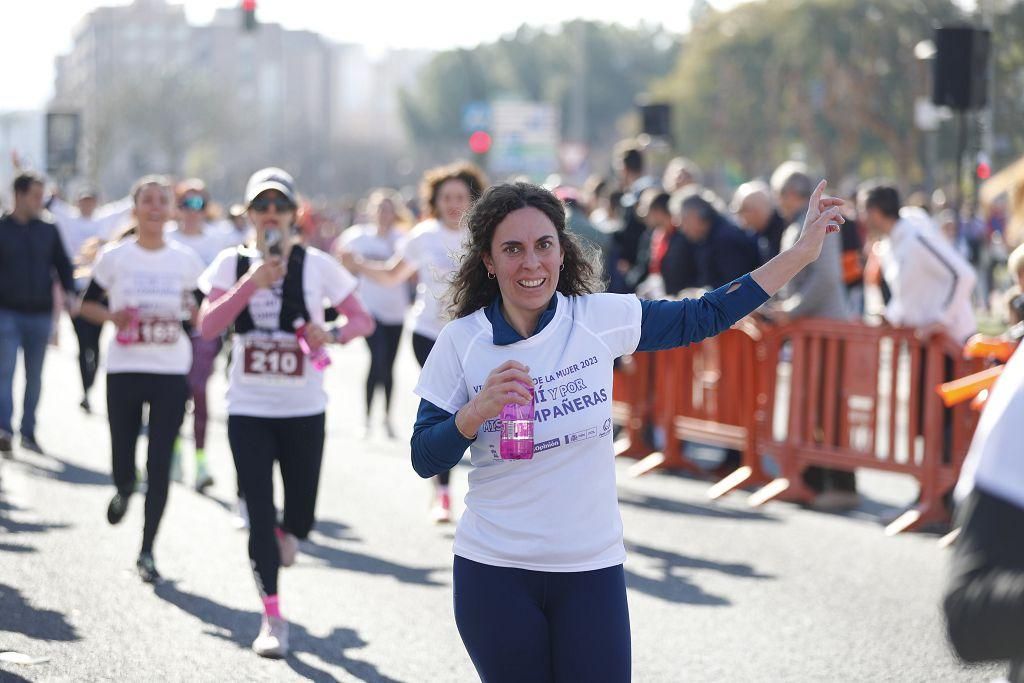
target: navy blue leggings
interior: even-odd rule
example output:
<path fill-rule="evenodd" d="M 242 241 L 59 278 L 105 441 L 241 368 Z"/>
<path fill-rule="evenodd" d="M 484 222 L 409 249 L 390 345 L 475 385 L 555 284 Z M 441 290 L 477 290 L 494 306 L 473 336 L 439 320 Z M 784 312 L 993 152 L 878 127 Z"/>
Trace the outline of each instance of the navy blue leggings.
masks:
<path fill-rule="evenodd" d="M 559 573 L 490 566 L 454 556 L 454 607 L 457 626 L 468 653 L 484 683 L 517 682 L 528 681 L 532 683 L 555 682 L 622 683 L 631 681 L 630 631 L 623 565 L 592 571 Z"/>

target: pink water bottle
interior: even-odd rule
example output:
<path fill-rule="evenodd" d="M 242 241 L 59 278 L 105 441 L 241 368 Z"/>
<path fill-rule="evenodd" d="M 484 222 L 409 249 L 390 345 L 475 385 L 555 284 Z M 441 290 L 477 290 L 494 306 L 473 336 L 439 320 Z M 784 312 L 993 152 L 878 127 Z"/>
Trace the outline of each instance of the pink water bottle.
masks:
<path fill-rule="evenodd" d="M 293 322 L 298 343 L 304 355 L 308 357 L 311 363 L 315 369 L 322 371 L 331 364 L 331 358 L 325 347 L 321 346 L 314 350 L 312 350 L 306 337 L 307 324 L 300 318 Z"/>
<path fill-rule="evenodd" d="M 500 414 L 501 425 L 500 446 L 500 457 L 504 460 L 527 460 L 532 459 L 534 450 L 534 418 L 535 412 L 534 401 L 526 405 L 511 403 L 505 405 Z M 531 386 L 529 389 L 532 399 L 535 393 Z"/>
<path fill-rule="evenodd" d="M 117 330 L 116 339 L 117 343 L 121 345 L 129 345 L 134 343 L 139 337 L 139 325 L 140 321 L 139 308 L 133 305 L 125 309 L 128 313 L 130 317 L 129 325 L 124 328 Z"/>

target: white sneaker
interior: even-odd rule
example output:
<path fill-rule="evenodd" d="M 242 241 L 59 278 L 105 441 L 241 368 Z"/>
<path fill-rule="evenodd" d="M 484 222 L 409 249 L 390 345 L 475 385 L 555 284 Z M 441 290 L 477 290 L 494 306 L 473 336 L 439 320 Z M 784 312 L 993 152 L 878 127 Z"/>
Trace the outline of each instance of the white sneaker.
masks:
<path fill-rule="evenodd" d="M 275 534 L 279 547 L 280 561 L 281 567 L 289 567 L 294 564 L 299 548 L 299 542 L 296 536 L 287 532 L 280 534 Z"/>
<path fill-rule="evenodd" d="M 197 463 L 196 471 L 195 490 L 200 493 L 204 493 L 206 489 L 213 485 L 214 481 L 212 477 L 209 473 L 205 463 Z"/>
<path fill-rule="evenodd" d="M 245 530 L 249 528 L 249 517 L 247 509 L 247 504 L 245 500 L 241 498 L 237 500 L 235 511 L 235 516 L 233 520 L 233 525 L 236 529 Z"/>
<path fill-rule="evenodd" d="M 289 652 L 289 630 L 288 623 L 283 619 L 264 615 L 259 634 L 252 644 L 252 648 L 259 656 L 269 658 L 284 658 Z"/>
<path fill-rule="evenodd" d="M 175 450 L 172 454 L 170 473 L 171 480 L 176 483 L 183 483 L 183 475 L 180 451 Z"/>

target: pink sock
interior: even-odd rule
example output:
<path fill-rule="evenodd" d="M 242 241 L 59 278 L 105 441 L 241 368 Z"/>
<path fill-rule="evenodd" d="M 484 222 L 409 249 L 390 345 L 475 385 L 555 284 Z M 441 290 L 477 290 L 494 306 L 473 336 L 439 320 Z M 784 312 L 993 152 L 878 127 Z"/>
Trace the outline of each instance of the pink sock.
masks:
<path fill-rule="evenodd" d="M 279 540 L 283 539 L 285 535 L 285 533 L 281 527 L 277 526 L 276 525 L 274 529 L 276 538 Z"/>
<path fill-rule="evenodd" d="M 263 601 L 265 613 L 268 617 L 281 618 L 279 599 L 277 595 L 263 597 Z"/>

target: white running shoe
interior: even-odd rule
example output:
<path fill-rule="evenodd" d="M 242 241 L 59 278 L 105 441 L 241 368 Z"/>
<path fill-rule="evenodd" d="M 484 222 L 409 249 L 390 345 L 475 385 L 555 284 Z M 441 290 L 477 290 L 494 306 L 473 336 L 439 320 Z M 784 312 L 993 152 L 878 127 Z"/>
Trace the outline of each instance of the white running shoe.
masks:
<path fill-rule="evenodd" d="M 240 498 L 237 501 L 235 511 L 235 516 L 233 520 L 233 524 L 236 529 L 243 530 L 247 530 L 249 527 L 249 518 L 246 501 Z"/>
<path fill-rule="evenodd" d="M 183 475 L 180 450 L 175 449 L 172 454 L 170 473 L 171 480 L 176 483 L 183 483 Z"/>
<path fill-rule="evenodd" d="M 281 567 L 291 567 L 295 562 L 299 547 L 299 542 L 296 536 L 287 532 L 279 534 L 275 534 L 279 547 L 280 561 Z"/>
<path fill-rule="evenodd" d="M 197 464 L 196 473 L 195 490 L 200 493 L 204 493 L 206 489 L 213 485 L 214 481 L 212 477 L 209 473 L 205 462 L 201 462 Z"/>
<path fill-rule="evenodd" d="M 452 522 L 450 495 L 447 491 L 440 491 L 436 496 L 434 505 L 431 511 L 431 515 L 432 521 L 436 524 L 446 524 Z"/>
<path fill-rule="evenodd" d="M 283 619 L 264 615 L 259 634 L 252 644 L 252 648 L 259 656 L 276 659 L 287 656 L 289 649 L 289 630 L 288 623 Z"/>

